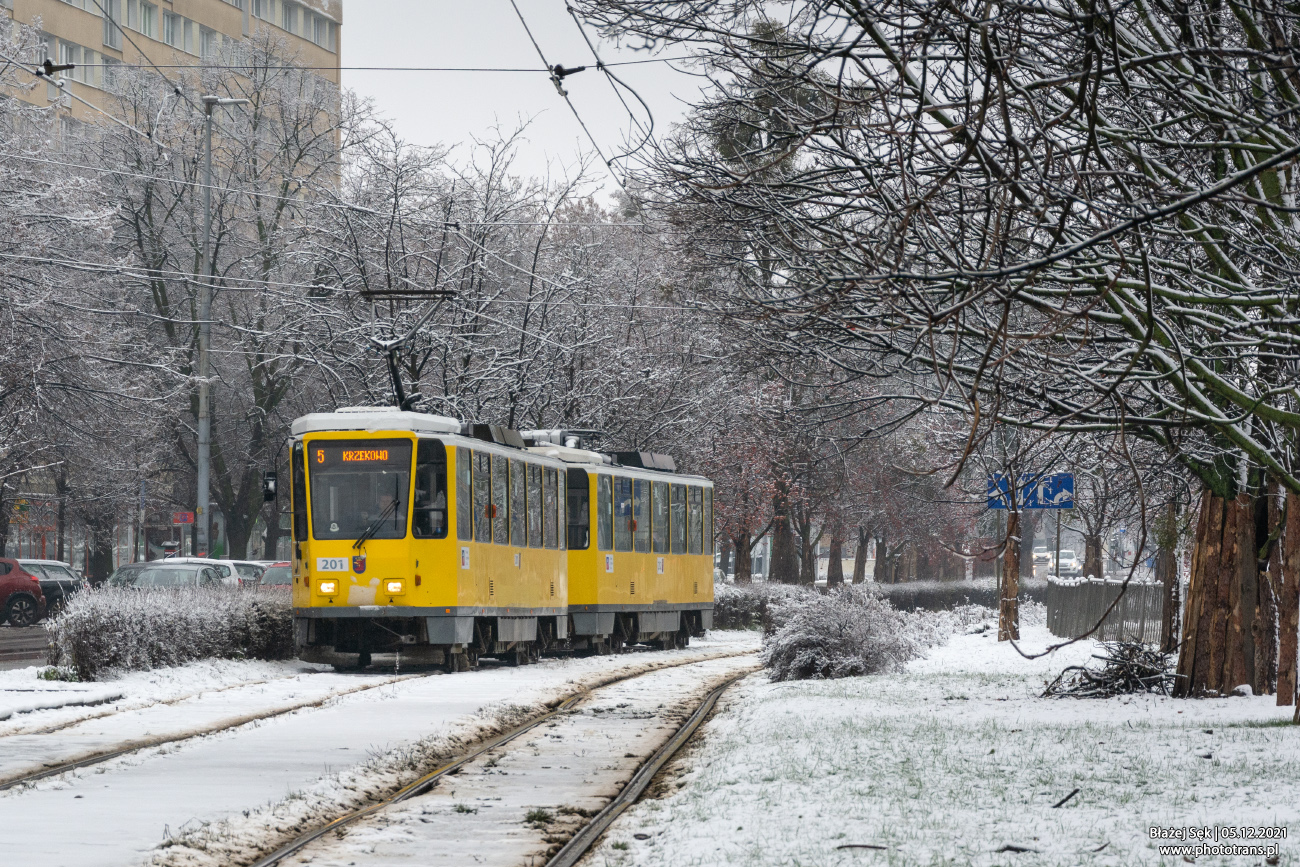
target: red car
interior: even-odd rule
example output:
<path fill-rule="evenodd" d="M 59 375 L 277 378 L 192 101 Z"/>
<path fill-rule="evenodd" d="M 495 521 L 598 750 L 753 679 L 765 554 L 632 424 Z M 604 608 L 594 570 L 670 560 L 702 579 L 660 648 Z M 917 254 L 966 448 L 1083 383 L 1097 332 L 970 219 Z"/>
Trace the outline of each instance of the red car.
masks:
<path fill-rule="evenodd" d="M 24 569 L 15 559 L 0 558 L 0 623 L 7 622 L 14 627 L 25 627 L 34 625 L 46 612 L 46 599 L 40 585 L 40 578 Z"/>

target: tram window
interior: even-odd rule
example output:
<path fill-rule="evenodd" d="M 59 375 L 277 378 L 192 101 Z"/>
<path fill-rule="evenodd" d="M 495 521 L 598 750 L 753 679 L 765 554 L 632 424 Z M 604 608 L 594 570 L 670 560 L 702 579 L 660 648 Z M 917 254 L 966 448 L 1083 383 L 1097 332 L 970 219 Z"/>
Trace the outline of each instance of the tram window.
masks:
<path fill-rule="evenodd" d="M 597 507 L 596 511 L 597 533 L 597 546 L 599 550 L 609 551 L 612 547 L 613 541 L 612 512 L 612 478 L 607 475 L 598 475 L 597 484 Z"/>
<path fill-rule="evenodd" d="M 543 469 L 540 465 L 528 465 L 527 488 L 527 520 L 528 542 L 530 547 L 539 548 L 543 545 L 542 507 L 543 493 L 542 489 Z"/>
<path fill-rule="evenodd" d="M 632 542 L 632 523 L 633 519 L 632 508 L 632 480 L 625 477 L 614 477 L 614 550 L 619 551 L 631 551 L 633 547 Z"/>
<path fill-rule="evenodd" d="M 689 497 L 689 554 L 702 554 L 702 488 L 691 485 L 688 489 Z"/>
<path fill-rule="evenodd" d="M 509 516 L 511 545 L 522 546 L 527 546 L 526 527 L 526 466 L 523 461 L 516 459 L 510 459 L 510 512 Z"/>
<path fill-rule="evenodd" d="M 687 515 L 686 492 L 686 486 L 674 484 L 671 488 L 671 529 L 672 553 L 677 554 L 686 553 L 686 519 Z"/>
<path fill-rule="evenodd" d="M 293 446 L 291 460 L 292 513 L 294 539 L 298 541 L 305 541 L 308 537 L 306 502 L 307 502 L 304 466 L 304 451 L 303 446 L 300 441 Z"/>
<path fill-rule="evenodd" d="M 665 482 L 652 482 L 652 513 L 651 517 L 653 544 L 653 553 L 667 553 L 669 549 L 669 484 Z"/>
<path fill-rule="evenodd" d="M 704 554 L 713 554 L 714 535 L 713 514 L 713 488 L 705 488 L 703 493 L 704 499 L 703 515 L 704 545 Z"/>
<path fill-rule="evenodd" d="M 643 553 L 649 553 L 651 549 L 650 481 L 636 479 L 633 483 L 633 509 L 632 526 L 634 537 L 634 550 Z"/>
<path fill-rule="evenodd" d="M 558 543 L 557 506 L 557 476 L 556 469 L 548 467 L 544 469 L 543 527 L 544 531 L 544 543 L 546 548 L 556 548 Z"/>
<path fill-rule="evenodd" d="M 567 541 L 569 550 L 587 550 L 590 544 L 590 508 L 589 477 L 585 470 L 573 468 L 567 470 Z"/>
<path fill-rule="evenodd" d="M 476 542 L 490 543 L 492 539 L 491 520 L 492 515 L 491 500 L 491 475 L 490 471 L 491 457 L 488 453 L 474 451 L 473 486 L 474 514 L 474 538 Z"/>
<path fill-rule="evenodd" d="M 556 511 L 557 533 L 557 547 L 562 550 L 567 548 L 566 518 L 567 512 L 567 487 L 564 469 L 557 469 L 557 494 Z"/>
<path fill-rule="evenodd" d="M 308 444 L 311 523 L 312 538 L 323 540 L 357 539 L 363 536 L 378 539 L 399 539 L 407 537 L 414 443 L 408 439 L 378 439 L 340 440 L 313 440 Z"/>
<path fill-rule="evenodd" d="M 509 544 L 508 508 L 508 460 L 505 456 L 493 454 L 491 458 L 493 541 L 497 544 Z"/>
<path fill-rule="evenodd" d="M 420 440 L 418 444 L 412 522 L 413 536 L 417 538 L 446 538 L 448 530 L 447 513 L 447 492 L 446 449 L 442 442 L 437 440 Z"/>
<path fill-rule="evenodd" d="M 472 539 L 473 534 L 472 529 L 474 511 L 471 491 L 472 459 L 470 449 L 459 446 L 456 451 L 456 476 L 457 480 L 456 499 L 457 531 L 458 539 L 467 541 Z"/>

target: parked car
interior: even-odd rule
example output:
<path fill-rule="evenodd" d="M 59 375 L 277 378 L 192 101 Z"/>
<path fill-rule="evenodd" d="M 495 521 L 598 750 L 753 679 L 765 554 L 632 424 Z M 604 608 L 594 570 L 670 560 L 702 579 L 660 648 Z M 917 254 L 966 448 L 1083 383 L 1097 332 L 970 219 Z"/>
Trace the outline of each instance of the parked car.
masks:
<path fill-rule="evenodd" d="M 22 627 L 34 625 L 46 612 L 46 601 L 38 576 L 27 571 L 14 559 L 0 558 L 0 623 L 7 622 L 13 626 Z"/>
<path fill-rule="evenodd" d="M 285 561 L 268 566 L 262 575 L 259 583 L 259 587 L 278 586 L 292 586 L 293 580 L 292 563 Z"/>
<path fill-rule="evenodd" d="M 216 569 L 221 578 L 223 583 L 233 586 L 238 586 L 245 583 L 236 561 L 193 557 L 169 557 L 159 561 L 149 561 L 153 563 L 186 564 L 197 564 L 211 566 Z"/>
<path fill-rule="evenodd" d="M 1074 551 L 1069 549 L 1062 549 L 1060 552 L 1060 561 L 1057 569 L 1056 574 L 1063 577 L 1072 577 L 1080 575 L 1082 571 L 1082 565 L 1075 555 Z"/>
<path fill-rule="evenodd" d="M 133 583 L 137 573 L 146 567 L 148 563 L 143 561 L 123 565 L 114 571 L 107 580 L 107 586 L 128 586 Z"/>
<path fill-rule="evenodd" d="M 77 575 L 69 563 L 55 560 L 33 559 L 22 559 L 17 561 L 21 567 L 30 574 L 37 576 L 46 600 L 48 613 L 53 614 L 60 610 L 71 596 L 87 587 L 86 582 Z"/>
<path fill-rule="evenodd" d="M 177 562 L 173 558 L 136 565 L 141 567 L 120 575 L 123 570 L 118 570 L 109 581 L 115 586 L 137 589 L 152 588 L 174 588 L 204 586 L 231 585 L 232 581 L 222 575 L 215 564 L 206 565 L 202 562 Z"/>

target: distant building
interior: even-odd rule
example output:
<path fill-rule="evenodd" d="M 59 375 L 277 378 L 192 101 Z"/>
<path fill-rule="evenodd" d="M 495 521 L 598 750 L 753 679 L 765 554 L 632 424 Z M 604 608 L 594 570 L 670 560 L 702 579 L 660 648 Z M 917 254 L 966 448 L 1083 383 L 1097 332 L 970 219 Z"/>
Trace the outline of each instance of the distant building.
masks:
<path fill-rule="evenodd" d="M 112 107 L 102 88 L 112 80 L 114 64 L 146 65 L 149 60 L 166 72 L 177 67 L 220 62 L 238 66 L 241 41 L 264 30 L 286 41 L 289 54 L 298 64 L 339 85 L 342 0 L 108 0 L 0 0 L 0 21 L 6 13 L 18 24 L 37 25 L 44 36 L 46 57 L 54 64 L 76 63 L 76 69 L 62 74 L 74 94 L 104 110 Z M 56 87 L 49 84 L 21 92 L 20 98 L 42 106 L 63 102 L 70 118 L 91 121 L 95 112 L 74 100 L 63 98 Z"/>

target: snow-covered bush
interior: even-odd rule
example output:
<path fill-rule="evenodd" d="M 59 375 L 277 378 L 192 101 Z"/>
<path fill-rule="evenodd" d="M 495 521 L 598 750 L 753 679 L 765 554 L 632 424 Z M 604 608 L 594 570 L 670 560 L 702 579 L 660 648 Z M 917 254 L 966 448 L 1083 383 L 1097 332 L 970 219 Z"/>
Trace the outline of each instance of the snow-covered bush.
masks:
<path fill-rule="evenodd" d="M 905 662 L 920 655 L 926 644 L 916 636 L 912 619 L 875 593 L 856 586 L 845 586 L 824 595 L 814 594 L 781 612 L 780 624 L 764 641 L 762 659 L 774 681 L 816 678 L 836 678 L 898 670 Z"/>
<path fill-rule="evenodd" d="M 921 610 L 938 611 L 972 604 L 996 608 L 998 604 L 998 582 L 996 578 L 979 578 L 969 581 L 920 581 L 895 584 L 870 584 L 901 610 Z M 1043 579 L 1022 577 L 1019 582 L 1019 596 L 1022 608 L 1029 601 L 1041 602 L 1045 600 L 1047 582 Z"/>
<path fill-rule="evenodd" d="M 293 655 L 292 614 L 289 594 L 265 593 L 222 587 L 175 589 L 103 588 L 74 595 L 60 614 L 45 623 L 51 641 L 50 662 L 60 668 L 74 671 L 80 680 L 94 680 L 110 671 L 144 670 L 210 658 L 284 659 Z"/>
<path fill-rule="evenodd" d="M 792 600 L 802 600 L 817 594 L 813 589 L 805 586 L 774 583 L 742 584 L 727 584 L 719 582 L 714 584 L 714 629 L 759 629 L 767 631 L 771 628 L 773 613 Z"/>

